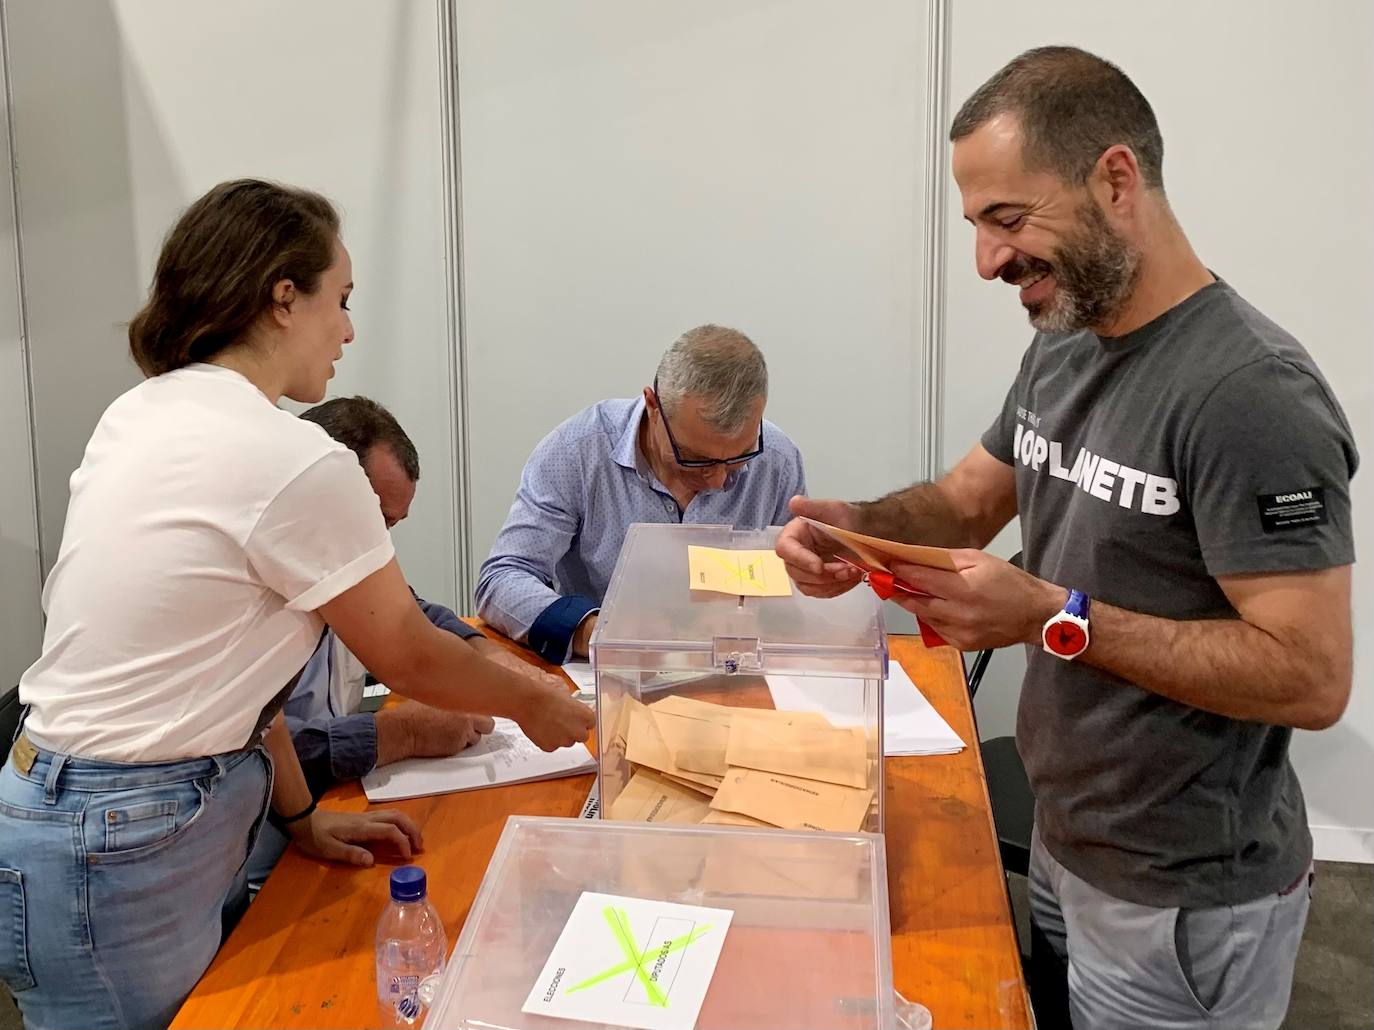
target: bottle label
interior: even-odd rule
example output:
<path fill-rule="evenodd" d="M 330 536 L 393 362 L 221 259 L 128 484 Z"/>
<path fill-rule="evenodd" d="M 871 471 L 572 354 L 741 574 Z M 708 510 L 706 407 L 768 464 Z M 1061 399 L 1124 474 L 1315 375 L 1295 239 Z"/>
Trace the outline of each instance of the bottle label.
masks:
<path fill-rule="evenodd" d="M 409 1025 L 415 1023 L 434 1001 L 441 976 L 436 973 L 422 979 L 416 975 L 394 976 L 389 978 L 387 996 L 398 1022 L 402 1025 Z"/>
<path fill-rule="evenodd" d="M 415 1022 L 422 1010 L 417 994 L 420 978 L 414 975 L 391 976 L 388 985 L 388 997 L 394 1012 L 398 1019 L 403 1025 Z"/>

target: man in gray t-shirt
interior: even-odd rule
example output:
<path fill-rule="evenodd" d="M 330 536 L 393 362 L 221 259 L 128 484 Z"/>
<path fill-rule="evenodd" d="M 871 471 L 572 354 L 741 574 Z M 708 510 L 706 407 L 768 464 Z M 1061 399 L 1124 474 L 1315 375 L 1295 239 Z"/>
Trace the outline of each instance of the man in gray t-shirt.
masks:
<path fill-rule="evenodd" d="M 961 548 L 983 548 L 1014 515 L 1021 519 L 1024 571 L 975 549 L 955 551 L 957 574 L 900 565 L 893 572 L 927 594 L 902 604 L 963 650 L 1027 643 L 1029 656 L 1016 739 L 1038 802 L 1031 874 L 1032 917 L 1067 967 L 1070 1010 L 1077 1027 L 1279 1026 L 1306 913 L 1312 847 L 1302 794 L 1287 754 L 1293 727 L 1323 729 L 1341 717 L 1351 688 L 1350 566 L 1354 561 L 1349 483 L 1358 463 L 1351 430 L 1327 383 L 1301 345 L 1205 268 L 1174 218 L 1163 190 L 1161 137 L 1149 104 L 1119 68 L 1074 48 L 1053 47 L 1021 54 L 972 95 L 953 122 L 954 174 L 977 239 L 978 272 L 1016 286 L 1036 333 L 1001 411 L 978 445 L 945 477 L 866 503 L 795 500 L 793 512 L 879 536 Z M 824 597 L 851 588 L 856 578 L 799 519 L 785 528 L 777 547 L 802 591 Z"/>

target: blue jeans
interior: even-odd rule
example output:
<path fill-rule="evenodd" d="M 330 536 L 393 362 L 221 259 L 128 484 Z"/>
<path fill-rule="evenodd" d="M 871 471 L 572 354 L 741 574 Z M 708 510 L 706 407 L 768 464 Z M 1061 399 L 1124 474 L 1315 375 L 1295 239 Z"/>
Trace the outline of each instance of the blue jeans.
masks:
<path fill-rule="evenodd" d="M 103 762 L 41 751 L 28 772 L 20 772 L 12 756 L 0 771 L 0 978 L 12 990 L 29 1030 L 129 1030 L 167 1026 L 211 961 L 221 941 L 221 910 L 244 885 L 242 869 L 266 815 L 272 780 L 271 758 L 261 747 L 225 755 L 146 765 Z"/>

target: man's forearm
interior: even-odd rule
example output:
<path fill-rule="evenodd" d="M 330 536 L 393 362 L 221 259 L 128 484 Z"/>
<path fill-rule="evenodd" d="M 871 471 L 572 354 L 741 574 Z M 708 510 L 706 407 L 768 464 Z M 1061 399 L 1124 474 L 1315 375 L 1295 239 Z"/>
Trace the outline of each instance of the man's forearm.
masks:
<path fill-rule="evenodd" d="M 1331 684 L 1350 671 L 1326 656 L 1340 650 L 1310 641 L 1287 641 L 1240 619 L 1178 621 L 1146 615 L 1093 601 L 1091 611 L 1090 648 L 1079 659 L 1153 692 L 1199 709 L 1238 719 L 1309 729 L 1323 729 L 1339 718 L 1339 710 L 1333 711 Z"/>
<path fill-rule="evenodd" d="M 974 540 L 968 524 L 951 503 L 938 483 L 926 481 L 889 494 L 875 501 L 859 502 L 855 506 L 859 532 L 895 541 L 947 547 L 981 546 Z"/>
<path fill-rule="evenodd" d="M 375 713 L 376 737 L 376 766 L 381 767 L 411 757 L 414 753 L 414 739 L 413 726 L 404 709 L 400 706 L 389 706 L 381 709 Z"/>
<path fill-rule="evenodd" d="M 516 677 L 496 663 L 486 659 L 467 641 L 424 622 L 420 631 L 407 644 L 408 660 L 404 675 L 386 680 L 388 687 L 401 695 L 434 707 L 453 711 L 478 713 L 520 720 L 528 714 L 530 703 L 537 703 L 540 693 L 533 682 Z"/>
<path fill-rule="evenodd" d="M 271 725 L 265 739 L 265 744 L 272 757 L 274 769 L 271 803 L 274 812 L 284 817 L 290 817 L 306 809 L 312 802 L 313 798 L 309 789 L 283 716 L 279 714 Z"/>

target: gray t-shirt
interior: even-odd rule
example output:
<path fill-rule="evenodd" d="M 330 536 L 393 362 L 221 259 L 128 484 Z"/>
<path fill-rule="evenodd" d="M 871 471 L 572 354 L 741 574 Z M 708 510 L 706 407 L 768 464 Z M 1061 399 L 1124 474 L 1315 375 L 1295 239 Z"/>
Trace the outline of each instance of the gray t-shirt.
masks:
<path fill-rule="evenodd" d="M 1219 280 L 1126 337 L 1101 339 L 1090 332 L 1035 335 L 1000 416 L 981 439 L 988 452 L 1015 468 L 1025 568 L 1034 575 L 1113 605 L 1174 620 L 1237 618 L 1215 576 L 1334 568 L 1354 561 L 1349 483 L 1358 461 L 1350 427 L 1326 382 L 1303 347 Z M 1030 646 L 1016 736 L 1037 800 L 1037 827 L 1049 852 L 1077 876 L 1123 900 L 1164 907 L 1236 904 L 1284 889 L 1301 877 L 1312 857 L 1302 791 L 1287 757 L 1292 729 L 1227 718 L 1166 699 L 1082 662 L 1066 662 Z"/>

